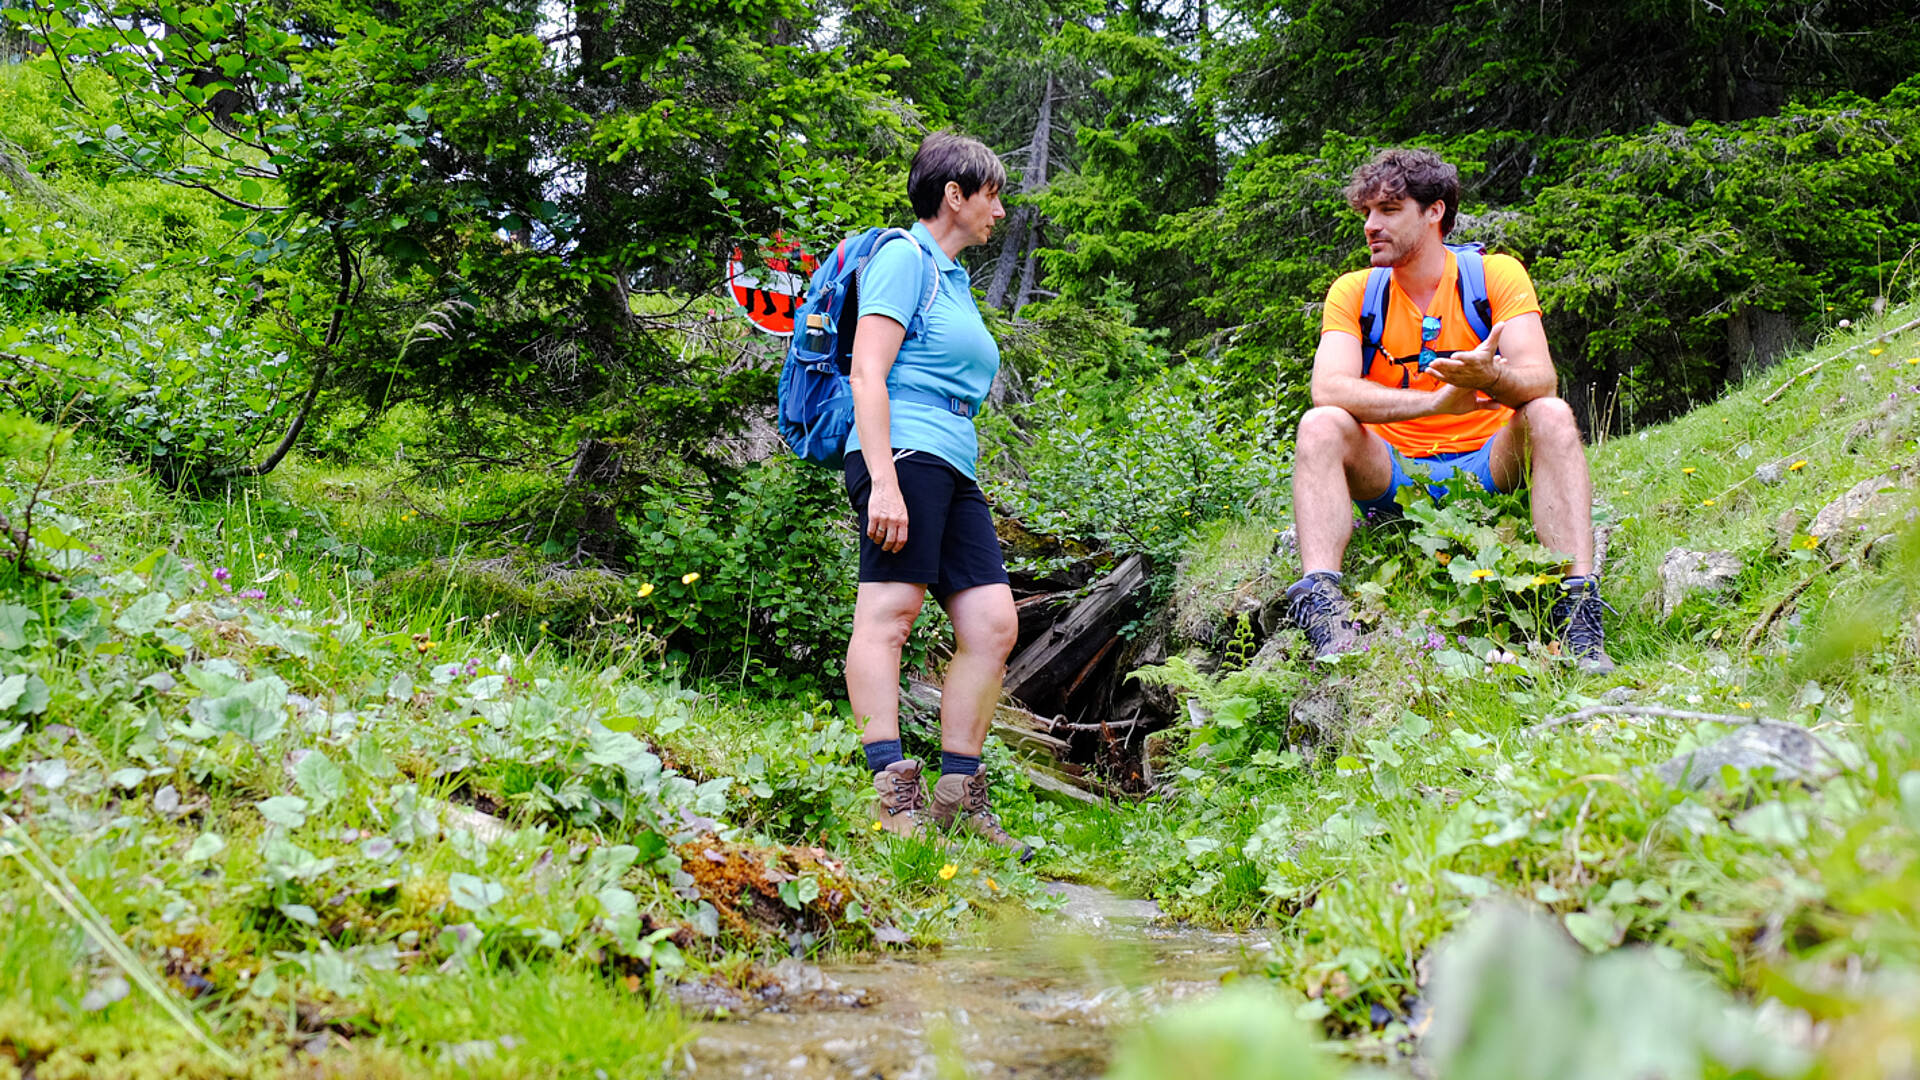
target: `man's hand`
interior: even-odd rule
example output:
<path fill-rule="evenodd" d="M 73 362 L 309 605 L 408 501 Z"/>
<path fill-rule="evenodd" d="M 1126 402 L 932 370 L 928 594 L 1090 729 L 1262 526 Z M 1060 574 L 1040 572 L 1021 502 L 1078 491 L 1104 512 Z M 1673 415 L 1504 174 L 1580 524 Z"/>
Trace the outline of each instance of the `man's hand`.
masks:
<path fill-rule="evenodd" d="M 896 479 L 893 483 L 874 482 L 869 495 L 867 535 L 886 552 L 896 553 L 904 548 L 908 537 L 908 511 Z"/>
<path fill-rule="evenodd" d="M 1455 385 L 1449 385 L 1433 392 L 1433 405 L 1431 411 L 1432 415 L 1447 414 L 1457 415 L 1500 408 L 1500 403 L 1490 398 L 1482 397 L 1474 388 Z"/>
<path fill-rule="evenodd" d="M 1502 321 L 1493 325 L 1485 339 L 1473 349 L 1454 352 L 1450 358 L 1435 359 L 1429 366 L 1428 372 L 1454 387 L 1475 390 L 1490 390 L 1500 379 L 1502 361 L 1498 358 L 1500 338 L 1506 323 Z"/>

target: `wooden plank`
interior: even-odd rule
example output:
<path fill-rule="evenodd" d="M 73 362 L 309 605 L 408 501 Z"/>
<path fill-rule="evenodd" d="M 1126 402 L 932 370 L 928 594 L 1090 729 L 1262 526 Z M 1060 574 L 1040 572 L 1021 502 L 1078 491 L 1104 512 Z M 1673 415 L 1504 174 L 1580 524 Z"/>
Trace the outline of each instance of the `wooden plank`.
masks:
<path fill-rule="evenodd" d="M 1043 713 L 1057 709 L 1066 697 L 1063 691 L 1120 629 L 1147 586 L 1148 566 L 1144 557 L 1136 554 L 1123 561 L 1110 575 L 1093 585 L 1087 595 L 1034 642 L 1011 659 L 1004 686 L 1014 698 Z"/>
<path fill-rule="evenodd" d="M 1057 801 L 1064 801 L 1099 807 L 1103 801 L 1095 794 L 1044 771 L 1029 767 L 1025 770 L 1028 779 L 1043 797 L 1051 797 Z"/>

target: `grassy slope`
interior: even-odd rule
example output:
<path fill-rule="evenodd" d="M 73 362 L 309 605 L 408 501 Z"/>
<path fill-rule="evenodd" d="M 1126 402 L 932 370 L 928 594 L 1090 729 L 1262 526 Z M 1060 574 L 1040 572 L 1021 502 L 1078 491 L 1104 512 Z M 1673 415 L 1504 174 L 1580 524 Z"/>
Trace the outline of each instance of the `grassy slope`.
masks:
<path fill-rule="evenodd" d="M 1179 911 L 1232 924 L 1272 921 L 1277 949 L 1267 973 L 1363 1055 L 1404 1053 L 1409 1011 L 1425 989 L 1425 952 L 1484 896 L 1512 896 L 1548 912 L 1597 952 L 1624 942 L 1650 943 L 1732 989 L 1801 1006 L 1845 1035 L 1829 1045 L 1829 1075 L 1880 1075 L 1849 1070 L 1916 1017 L 1900 1002 L 1920 964 L 1920 841 L 1920 593 L 1920 530 L 1860 558 L 1863 541 L 1898 528 L 1899 515 L 1813 551 L 1805 534 L 1814 512 L 1856 483 L 1915 460 L 1920 411 L 1920 335 L 1912 334 L 1834 362 L 1769 406 L 1761 401 L 1789 373 L 1863 339 L 1845 335 L 1669 425 L 1608 443 L 1593 454 L 1597 492 L 1615 526 L 1606 576 L 1610 643 L 1622 669 L 1607 679 L 1582 678 L 1514 633 L 1515 662 L 1493 668 L 1425 647 L 1430 627 L 1479 639 L 1507 634 L 1512 621 L 1475 612 L 1538 609 L 1526 598 L 1486 600 L 1388 528 L 1359 539 L 1348 576 L 1383 629 L 1368 655 L 1315 671 L 1289 660 L 1189 682 L 1210 706 L 1241 697 L 1260 709 L 1244 729 L 1217 724 L 1190 735 L 1213 752 L 1185 757 L 1186 777 L 1169 799 L 1079 826 L 1086 853 L 1063 863 L 1160 896 Z M 1530 737 L 1529 725 L 1595 703 L 1610 690 L 1639 704 L 1808 724 L 1849 762 L 1846 772 L 1814 789 L 1759 780 L 1728 793 L 1689 794 L 1661 784 L 1642 767 L 1728 733 L 1729 726 L 1648 717 L 1603 719 Z M 1250 528 L 1226 528 L 1195 550 L 1180 594 L 1230 604 L 1243 580 L 1258 594 L 1291 577 L 1285 558 L 1245 567 Z M 1670 547 L 1737 552 L 1748 566 L 1724 597 L 1694 599 L 1663 620 L 1654 606 L 1658 566 Z M 1344 683 L 1340 728 L 1301 758 L 1279 745 L 1295 690 Z M 1741 643 L 1788 594 L 1798 595 L 1748 649 Z M 1757 465 L 1780 463 L 1779 483 L 1755 478 Z M 1479 556 L 1470 544 L 1447 546 L 1454 560 Z M 1460 627 L 1443 627 L 1448 611 L 1469 616 Z"/>
<path fill-rule="evenodd" d="M 202 1018 L 250 1074 L 278 1075 L 325 1046 L 336 1068 L 385 1074 L 630 1075 L 659 1063 L 689 1030 L 673 1008 L 649 1004 L 654 973 L 747 979 L 752 956 L 873 947 L 873 926 L 931 941 L 950 935 L 978 909 L 1036 893 L 1037 879 L 974 845 L 876 844 L 868 832 L 855 734 L 825 701 L 761 703 L 693 694 L 665 679 L 645 640 L 606 626 L 570 643 L 543 622 L 592 610 L 593 575 L 472 571 L 471 538 L 436 522 L 436 510 L 514 481 L 478 474 L 396 494 L 386 473 L 295 462 L 266 481 L 205 502 L 162 493 L 85 443 L 65 445 L 42 483 L 47 431 L 16 422 L 6 484 L 17 502 L 39 486 L 36 528 L 54 522 L 86 548 L 37 550 L 42 564 L 61 564 L 66 582 L 10 581 L 0 602 L 0 675 L 18 675 L 24 692 L 0 717 L 0 808 L 20 823 L 0 867 L 0 1075 L 33 1063 L 42 1075 L 217 1074 L 216 1064 L 135 985 L 121 1001 L 127 978 L 53 898 L 83 896 L 177 998 L 199 993 Z M 426 559 L 431 569 L 376 588 L 367 577 Z M 1046 815 L 1016 790 L 1011 809 Z"/>

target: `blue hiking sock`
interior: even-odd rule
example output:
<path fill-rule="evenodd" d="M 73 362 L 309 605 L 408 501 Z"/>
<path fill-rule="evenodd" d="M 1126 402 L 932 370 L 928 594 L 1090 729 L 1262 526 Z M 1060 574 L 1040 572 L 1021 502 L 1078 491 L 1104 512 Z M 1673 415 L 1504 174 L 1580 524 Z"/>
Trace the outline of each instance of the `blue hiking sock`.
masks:
<path fill-rule="evenodd" d="M 981 765 L 981 756 L 958 754 L 942 750 L 941 756 L 941 775 L 959 774 L 972 777 Z"/>
<path fill-rule="evenodd" d="M 896 738 L 881 740 L 863 744 L 867 765 L 870 771 L 877 772 L 884 770 L 889 765 L 904 760 L 902 741 Z"/>

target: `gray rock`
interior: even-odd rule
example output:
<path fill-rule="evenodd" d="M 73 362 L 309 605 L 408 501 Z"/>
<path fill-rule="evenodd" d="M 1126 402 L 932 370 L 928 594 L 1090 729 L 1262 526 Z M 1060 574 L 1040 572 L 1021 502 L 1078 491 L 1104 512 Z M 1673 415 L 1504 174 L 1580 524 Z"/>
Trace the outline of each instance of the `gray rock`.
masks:
<path fill-rule="evenodd" d="M 1631 702 L 1637 695 L 1637 691 L 1629 687 L 1619 686 L 1608 690 L 1601 697 L 1602 702 L 1609 705 L 1623 705 Z"/>
<path fill-rule="evenodd" d="M 1662 617 L 1669 617 L 1689 598 L 1700 593 L 1719 594 L 1744 570 L 1744 562 L 1735 554 L 1723 551 L 1701 552 L 1675 547 L 1667 553 L 1658 571 L 1660 583 L 1659 608 Z"/>
<path fill-rule="evenodd" d="M 1896 470 L 1861 482 L 1820 510 L 1808 530 L 1808 534 L 1824 546 L 1855 526 L 1862 525 L 1887 515 L 1908 502 L 1905 491 L 1913 487 L 1912 475 Z"/>
<path fill-rule="evenodd" d="M 1754 474 L 1755 478 L 1766 484 L 1777 484 L 1786 477 L 1786 466 L 1781 462 L 1776 461 L 1763 464 L 1756 468 Z"/>
<path fill-rule="evenodd" d="M 1743 774 L 1770 767 L 1777 781 L 1817 781 L 1835 774 L 1837 766 L 1806 730 L 1787 724 L 1748 725 L 1717 741 L 1675 757 L 1656 767 L 1656 773 L 1664 783 L 1696 790 L 1721 787 L 1723 769 L 1729 766 Z"/>

